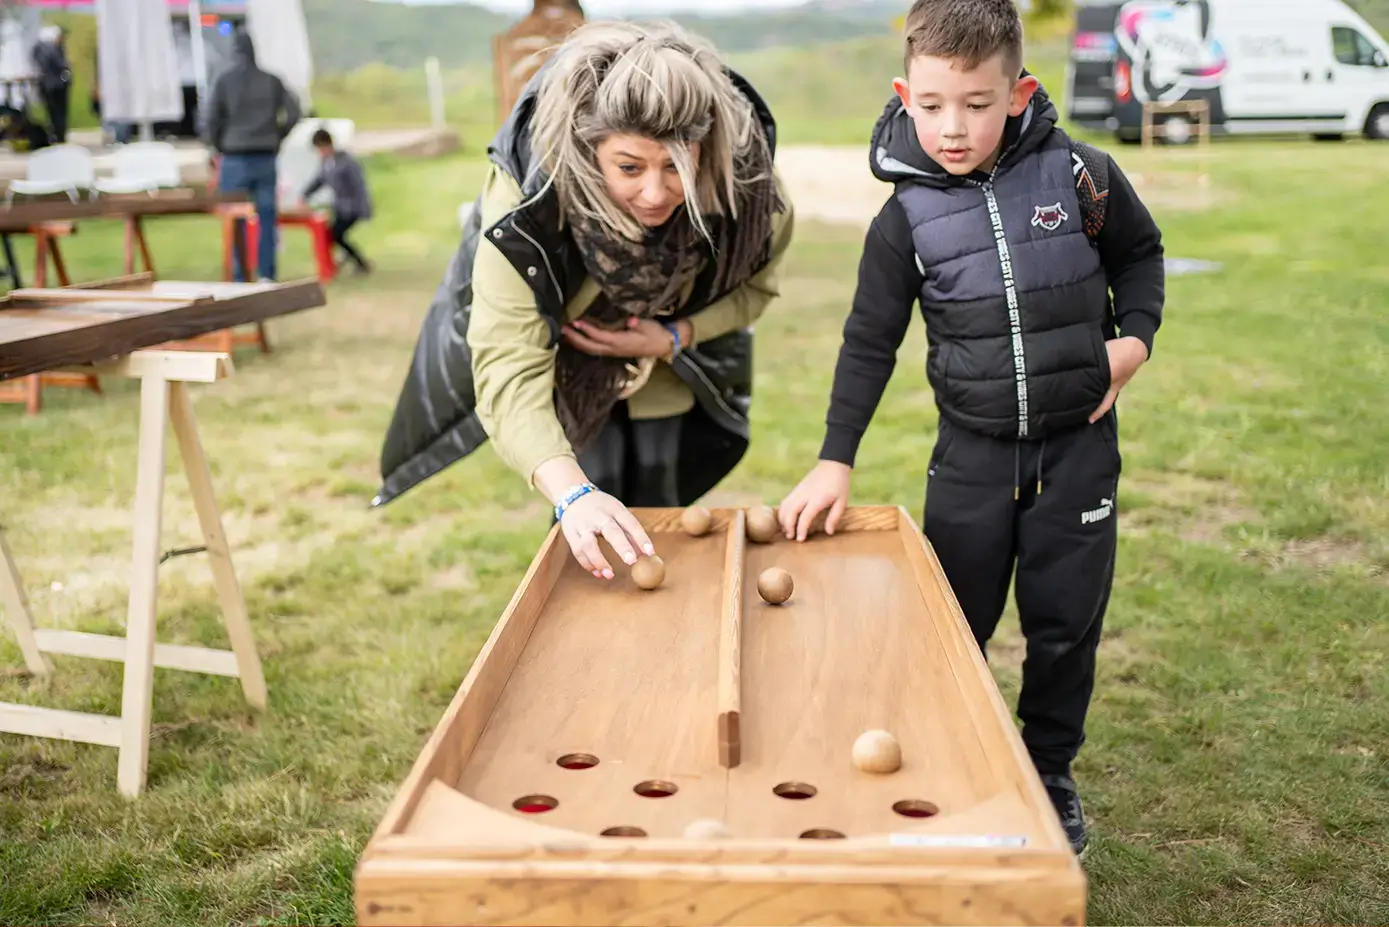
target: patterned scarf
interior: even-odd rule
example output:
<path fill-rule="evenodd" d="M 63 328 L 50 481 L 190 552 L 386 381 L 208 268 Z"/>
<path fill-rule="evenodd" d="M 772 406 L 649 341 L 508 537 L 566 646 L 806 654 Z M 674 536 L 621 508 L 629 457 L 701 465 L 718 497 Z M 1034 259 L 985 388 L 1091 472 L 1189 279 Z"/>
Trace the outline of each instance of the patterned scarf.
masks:
<path fill-rule="evenodd" d="M 710 258 L 709 245 L 681 207 L 667 224 L 635 242 L 586 217 L 573 216 L 570 229 L 587 271 L 601 291 L 583 317 L 587 322 L 613 331 L 624 328 L 629 317 L 647 319 L 670 315 L 679 309 L 684 289 L 704 271 Z M 712 295 L 727 293 L 753 274 L 769 249 L 773 214 L 783 208 L 769 164 L 748 160 L 737 165 L 741 176 L 747 171 L 762 179 L 739 188 L 738 219 L 735 223 L 720 215 L 704 217 L 714 242 Z M 584 450 L 602 431 L 627 382 L 632 359 L 589 355 L 561 341 L 558 350 L 556 373 L 556 406 L 562 428 L 576 451 Z"/>

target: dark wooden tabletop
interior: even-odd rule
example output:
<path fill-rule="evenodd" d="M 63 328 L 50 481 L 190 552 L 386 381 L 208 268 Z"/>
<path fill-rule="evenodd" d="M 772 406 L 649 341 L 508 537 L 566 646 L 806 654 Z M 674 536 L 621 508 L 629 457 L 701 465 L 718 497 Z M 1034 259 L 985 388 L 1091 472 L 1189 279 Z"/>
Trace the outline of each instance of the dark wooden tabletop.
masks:
<path fill-rule="evenodd" d="M 21 198 L 7 208 L 0 202 L 0 232 L 20 232 L 44 222 L 65 222 L 85 219 L 120 218 L 133 215 L 146 216 L 205 213 L 217 207 L 249 202 L 249 195 L 243 192 L 224 193 L 197 187 L 188 187 L 159 191 L 155 194 L 102 194 L 93 199 L 85 195 L 75 204 L 65 197 L 39 200 Z"/>
<path fill-rule="evenodd" d="M 84 290 L 79 288 L 16 291 L 0 301 L 0 381 L 64 367 L 96 363 L 143 349 L 321 306 L 327 302 L 324 290 L 316 279 L 279 284 L 161 281 L 139 289 Z"/>

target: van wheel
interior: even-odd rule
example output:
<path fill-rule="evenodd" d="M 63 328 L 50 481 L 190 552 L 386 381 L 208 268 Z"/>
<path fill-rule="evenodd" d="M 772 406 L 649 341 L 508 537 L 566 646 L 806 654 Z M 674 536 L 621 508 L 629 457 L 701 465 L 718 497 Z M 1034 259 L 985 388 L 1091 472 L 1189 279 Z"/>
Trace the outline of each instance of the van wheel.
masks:
<path fill-rule="evenodd" d="M 1369 138 L 1379 140 L 1389 140 L 1389 103 L 1380 103 L 1373 108 L 1368 117 L 1365 129 L 1365 135 Z"/>
<path fill-rule="evenodd" d="M 1157 133 L 1160 143 L 1175 146 L 1185 145 L 1191 143 L 1196 135 L 1195 126 L 1191 120 L 1179 115 L 1171 115 L 1159 123 L 1161 131 Z"/>

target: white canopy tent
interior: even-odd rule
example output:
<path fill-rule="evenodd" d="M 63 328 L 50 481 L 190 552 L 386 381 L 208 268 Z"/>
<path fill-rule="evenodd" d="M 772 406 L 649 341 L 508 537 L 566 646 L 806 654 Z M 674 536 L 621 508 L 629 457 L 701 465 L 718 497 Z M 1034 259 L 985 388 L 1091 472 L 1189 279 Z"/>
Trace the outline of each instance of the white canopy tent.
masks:
<path fill-rule="evenodd" d="M 313 68 L 307 27 L 300 0 L 247 0 L 247 26 L 256 48 L 257 60 L 260 67 L 280 78 L 288 90 L 296 95 L 306 112 L 310 109 Z"/>
<path fill-rule="evenodd" d="M 183 102 L 170 13 L 166 0 L 96 0 L 97 31 L 103 118 L 110 121 L 138 124 L 146 136 L 154 122 L 178 121 L 183 115 Z"/>

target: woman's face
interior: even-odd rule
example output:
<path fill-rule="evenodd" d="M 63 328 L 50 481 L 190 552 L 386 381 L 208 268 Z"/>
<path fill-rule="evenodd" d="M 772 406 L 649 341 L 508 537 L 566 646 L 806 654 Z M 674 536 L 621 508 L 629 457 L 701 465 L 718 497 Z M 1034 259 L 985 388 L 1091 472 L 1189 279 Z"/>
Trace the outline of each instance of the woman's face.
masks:
<path fill-rule="evenodd" d="M 663 225 L 685 201 L 684 187 L 665 145 L 648 138 L 630 135 L 613 135 L 600 143 L 597 150 L 598 164 L 604 178 L 609 196 L 639 222 L 650 229 Z M 697 142 L 690 149 L 693 162 L 698 163 L 699 147 Z"/>

